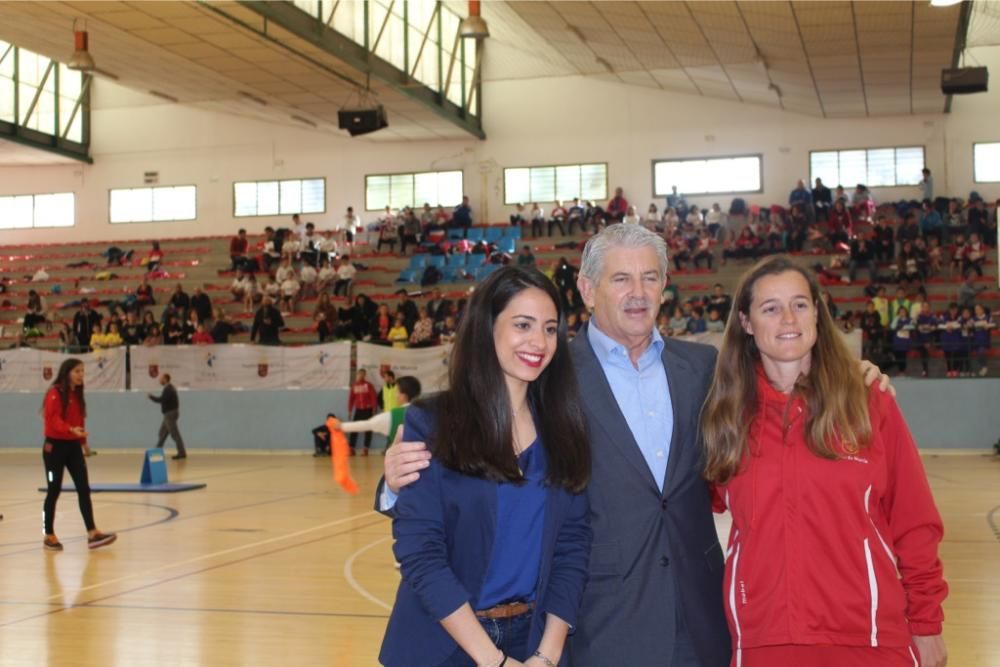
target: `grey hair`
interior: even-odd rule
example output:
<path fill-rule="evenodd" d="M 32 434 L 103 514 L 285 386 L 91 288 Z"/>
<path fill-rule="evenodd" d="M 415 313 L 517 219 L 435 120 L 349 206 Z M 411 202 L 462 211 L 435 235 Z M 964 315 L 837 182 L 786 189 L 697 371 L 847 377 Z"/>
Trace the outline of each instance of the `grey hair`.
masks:
<path fill-rule="evenodd" d="M 587 241 L 582 256 L 581 275 L 596 284 L 602 272 L 604 257 L 609 249 L 620 247 L 635 248 L 650 247 L 655 250 L 663 277 L 667 276 L 669 266 L 666 242 L 662 237 L 640 225 L 634 224 L 617 223 L 610 225 Z"/>

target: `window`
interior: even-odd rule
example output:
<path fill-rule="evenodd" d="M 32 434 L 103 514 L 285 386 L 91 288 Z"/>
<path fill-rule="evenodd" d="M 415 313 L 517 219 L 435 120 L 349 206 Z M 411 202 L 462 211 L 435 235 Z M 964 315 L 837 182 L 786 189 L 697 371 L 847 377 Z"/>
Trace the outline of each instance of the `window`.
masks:
<path fill-rule="evenodd" d="M 292 180 L 236 182 L 233 185 L 235 217 L 286 215 L 309 213 L 325 213 L 325 178 L 293 179 Z"/>
<path fill-rule="evenodd" d="M 991 183 L 1000 182 L 1000 142 L 993 142 L 991 143 L 976 143 L 973 145 L 974 173 L 974 182 L 979 183 Z"/>
<path fill-rule="evenodd" d="M 425 202 L 433 206 L 453 207 L 461 203 L 464 192 L 463 171 L 448 171 L 446 172 L 429 172 L 402 174 L 369 175 L 365 177 L 365 191 L 366 211 L 382 210 L 386 205 L 396 209 L 406 207 L 422 207 Z"/>
<path fill-rule="evenodd" d="M 71 193 L 56 193 L 51 194 L 0 196 L 0 229 L 15 229 L 57 227 L 70 227 L 74 225 L 75 194 Z"/>
<path fill-rule="evenodd" d="M 843 185 L 846 189 L 861 183 L 869 187 L 884 187 L 916 185 L 922 180 L 922 170 L 925 165 L 923 147 L 896 147 L 890 148 L 858 149 L 834 151 L 814 151 L 810 153 L 811 181 L 821 178 L 828 187 Z"/>
<path fill-rule="evenodd" d="M 607 163 L 602 163 L 591 164 L 511 168 L 504 169 L 504 180 L 505 204 L 540 202 L 565 201 L 575 199 L 600 201 L 608 198 L 607 175 Z"/>
<path fill-rule="evenodd" d="M 726 193 L 754 193 L 762 191 L 762 157 L 758 155 L 749 155 L 715 158 L 698 158 L 663 160 L 653 161 L 654 196 L 662 197 L 672 193 L 674 187 L 682 195 L 696 195 Z"/>
<path fill-rule="evenodd" d="M 122 223 L 194 220 L 196 216 L 196 186 L 164 186 L 146 188 L 116 189 L 110 190 L 110 223 Z"/>

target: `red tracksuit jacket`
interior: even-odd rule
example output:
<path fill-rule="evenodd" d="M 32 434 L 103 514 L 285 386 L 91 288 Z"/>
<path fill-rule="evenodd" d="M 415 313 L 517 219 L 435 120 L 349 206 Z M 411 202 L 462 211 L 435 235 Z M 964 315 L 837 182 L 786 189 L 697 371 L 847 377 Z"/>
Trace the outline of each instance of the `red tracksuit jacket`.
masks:
<path fill-rule="evenodd" d="M 82 440 L 69 429 L 73 427 L 84 427 L 84 419 L 81 407 L 74 393 L 70 392 L 64 418 L 63 413 L 63 403 L 58 391 L 55 387 L 50 387 L 45 397 L 43 408 L 44 437 L 60 440 Z"/>
<path fill-rule="evenodd" d="M 752 454 L 733 480 L 715 489 L 716 511 L 730 510 L 733 518 L 724 577 L 724 599 L 736 656 L 742 648 L 790 644 L 907 647 L 913 635 L 940 635 L 943 618 L 941 604 L 948 592 L 937 550 L 944 531 L 914 442 L 894 399 L 874 388 L 868 396 L 873 438 L 869 447 L 834 461 L 818 457 L 807 448 L 804 431 L 806 405 L 800 398 L 790 398 L 771 387 L 761 371 L 758 379 L 759 411 L 749 427 Z"/>

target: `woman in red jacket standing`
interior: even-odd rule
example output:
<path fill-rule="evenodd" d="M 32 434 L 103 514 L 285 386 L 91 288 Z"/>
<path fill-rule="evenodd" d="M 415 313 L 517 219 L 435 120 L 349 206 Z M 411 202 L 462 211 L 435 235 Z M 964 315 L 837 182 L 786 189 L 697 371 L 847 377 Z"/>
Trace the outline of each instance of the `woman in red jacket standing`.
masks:
<path fill-rule="evenodd" d="M 868 391 L 821 298 L 816 279 L 782 255 L 758 263 L 741 280 L 702 417 L 706 478 L 715 486 L 716 510 L 730 509 L 732 521 L 723 591 L 733 643 L 733 666 L 942 667 L 946 664 L 941 603 L 948 593 L 937 551 L 944 531 L 916 448 L 894 398 L 875 389 Z"/>
<path fill-rule="evenodd" d="M 116 540 L 115 533 L 103 533 L 97 529 L 94 521 L 86 463 L 84 457 L 88 450 L 84 425 L 86 410 L 84 394 L 84 364 L 80 359 L 70 358 L 63 362 L 53 383 L 45 397 L 43 407 L 44 431 L 43 459 L 46 471 L 47 493 L 44 503 L 43 518 L 45 537 L 43 544 L 46 550 L 62 551 L 63 547 L 54 533 L 54 523 L 56 504 L 61 490 L 64 469 L 68 468 L 77 492 L 80 510 L 88 532 L 88 547 L 92 549 L 110 544 Z"/>

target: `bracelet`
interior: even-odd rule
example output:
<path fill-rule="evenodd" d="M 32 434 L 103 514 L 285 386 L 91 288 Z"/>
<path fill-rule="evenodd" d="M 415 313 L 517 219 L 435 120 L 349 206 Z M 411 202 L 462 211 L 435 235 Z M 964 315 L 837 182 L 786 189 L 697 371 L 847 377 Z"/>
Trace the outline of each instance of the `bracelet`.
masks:
<path fill-rule="evenodd" d="M 533 657 L 536 657 L 544 663 L 546 667 L 556 667 L 558 666 L 554 663 L 547 657 L 538 650 L 533 653 Z"/>
<path fill-rule="evenodd" d="M 505 653 L 501 652 L 500 658 L 495 662 L 492 661 L 486 664 L 482 667 L 504 667 L 507 661 L 508 657 Z"/>

